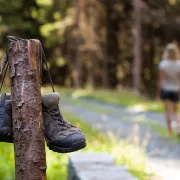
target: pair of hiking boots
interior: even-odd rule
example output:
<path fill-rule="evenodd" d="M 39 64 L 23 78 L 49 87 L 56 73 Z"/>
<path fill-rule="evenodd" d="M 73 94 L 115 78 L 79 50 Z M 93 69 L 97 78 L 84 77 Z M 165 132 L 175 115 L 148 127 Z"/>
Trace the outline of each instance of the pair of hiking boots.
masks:
<path fill-rule="evenodd" d="M 58 92 L 54 92 L 42 96 L 42 107 L 43 117 L 44 133 L 47 144 L 50 150 L 61 153 L 67 153 L 79 150 L 85 147 L 86 147 L 86 141 L 84 136 L 82 132 L 76 127 L 65 120 L 62 115 L 59 109 L 59 100 L 60 96 Z M 10 99 L 11 94 L 2 93 L 0 99 L 0 142 L 8 142 L 13 143 L 13 133 L 12 112 L 12 103 Z"/>

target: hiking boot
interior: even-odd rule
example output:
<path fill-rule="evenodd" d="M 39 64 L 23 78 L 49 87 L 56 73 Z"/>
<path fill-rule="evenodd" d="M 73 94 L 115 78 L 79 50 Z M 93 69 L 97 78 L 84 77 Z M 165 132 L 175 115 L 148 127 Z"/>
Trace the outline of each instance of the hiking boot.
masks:
<path fill-rule="evenodd" d="M 3 92 L 0 96 L 0 104 L 4 104 L 6 100 L 10 100 L 11 96 L 11 94 Z"/>
<path fill-rule="evenodd" d="M 42 107 L 43 115 L 44 133 L 48 148 L 56 152 L 62 153 L 66 153 L 76 151 L 81 149 L 85 147 L 86 145 L 85 137 L 84 136 L 80 130 L 65 120 L 64 119 L 59 109 L 59 97 L 60 97 L 59 93 L 56 92 L 48 94 L 42 96 Z M 5 94 L 2 94 L 0 98 L 0 142 L 13 142 L 12 118 L 12 104 L 10 100 L 5 100 L 11 97 Z"/>
<path fill-rule="evenodd" d="M 65 120 L 61 113 L 59 109 L 59 97 L 60 97 L 59 93 L 49 93 L 51 94 L 44 95 L 42 98 L 43 109 L 44 131 L 47 144 L 48 148 L 56 152 L 62 153 L 66 153 L 76 151 L 86 147 L 86 141 L 84 136 L 80 130 Z"/>
<path fill-rule="evenodd" d="M 0 141 L 5 142 L 13 142 L 13 138 L 12 123 L 12 105 L 11 100 L 8 99 L 10 99 L 10 95 L 5 93 L 2 93 L 0 97 Z"/>

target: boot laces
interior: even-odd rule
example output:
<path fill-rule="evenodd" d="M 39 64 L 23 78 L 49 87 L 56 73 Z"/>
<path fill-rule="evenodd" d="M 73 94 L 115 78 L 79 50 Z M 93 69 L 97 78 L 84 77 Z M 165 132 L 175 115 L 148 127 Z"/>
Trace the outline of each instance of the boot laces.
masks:
<path fill-rule="evenodd" d="M 59 109 L 57 108 L 59 107 L 55 108 L 56 109 L 52 110 L 52 114 L 53 118 L 57 120 L 59 125 L 60 125 L 64 128 L 62 129 L 67 129 L 71 126 L 70 125 L 65 119 L 64 121 L 64 118 L 61 113 Z"/>

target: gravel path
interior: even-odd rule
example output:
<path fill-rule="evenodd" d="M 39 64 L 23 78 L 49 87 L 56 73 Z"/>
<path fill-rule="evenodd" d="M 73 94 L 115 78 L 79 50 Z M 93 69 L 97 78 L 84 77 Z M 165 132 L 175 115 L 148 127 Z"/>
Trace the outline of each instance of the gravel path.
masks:
<path fill-rule="evenodd" d="M 61 105 L 65 111 L 69 112 L 78 116 L 84 121 L 90 124 L 98 130 L 103 131 L 107 133 L 113 133 L 120 138 L 129 138 L 138 137 L 141 146 L 147 143 L 146 148 L 148 159 L 148 164 L 157 174 L 160 178 L 158 180 L 180 180 L 180 143 L 169 141 L 162 138 L 153 131 L 148 129 L 146 125 L 142 123 L 138 123 L 138 119 L 145 119 L 152 122 L 160 124 L 163 126 L 165 126 L 164 116 L 159 113 L 145 112 L 141 112 L 136 109 L 130 109 L 113 105 L 98 102 L 91 100 L 79 100 L 74 101 L 69 97 L 68 99 L 67 96 L 65 101 L 62 100 Z M 104 112 L 98 112 L 98 109 L 104 110 Z M 94 108 L 87 108 L 92 107 Z"/>

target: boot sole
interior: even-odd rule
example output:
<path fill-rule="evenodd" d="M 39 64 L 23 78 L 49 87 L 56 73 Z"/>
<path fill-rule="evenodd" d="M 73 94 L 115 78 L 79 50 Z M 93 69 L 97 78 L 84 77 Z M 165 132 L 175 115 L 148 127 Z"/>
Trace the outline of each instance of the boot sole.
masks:
<path fill-rule="evenodd" d="M 84 140 L 80 140 L 82 141 L 79 141 L 75 143 L 70 147 L 69 148 L 65 148 L 57 146 L 52 145 L 50 144 L 48 145 L 49 149 L 55 152 L 62 153 L 68 153 L 72 152 L 77 151 L 86 147 L 87 145 L 85 141 Z"/>

